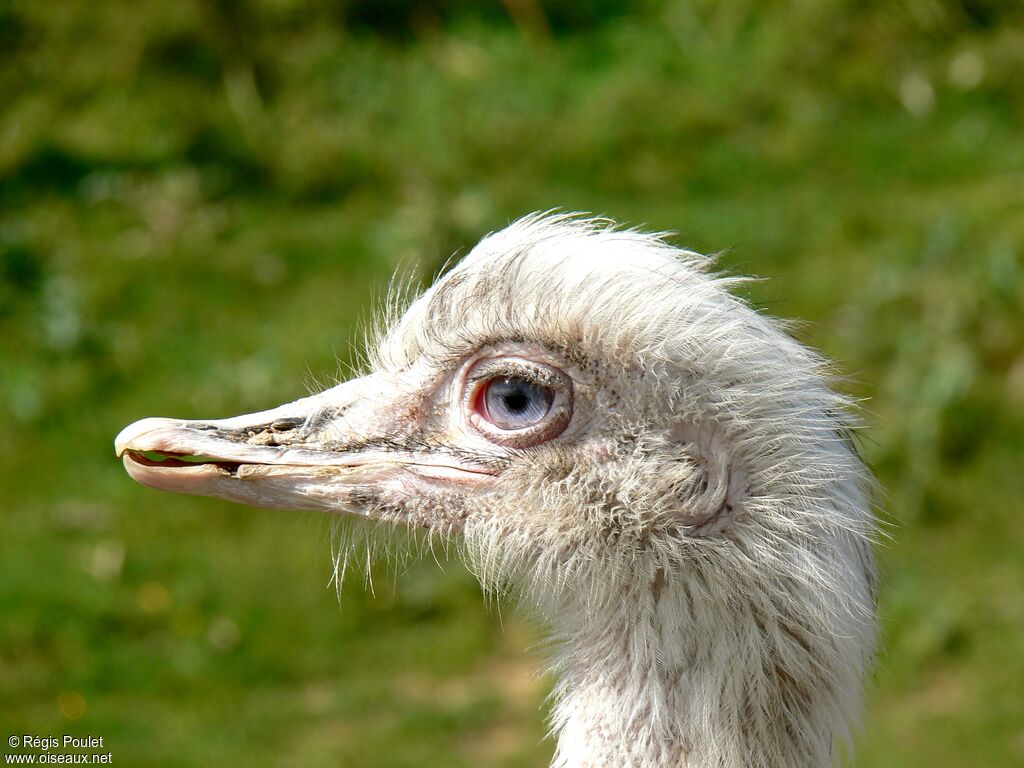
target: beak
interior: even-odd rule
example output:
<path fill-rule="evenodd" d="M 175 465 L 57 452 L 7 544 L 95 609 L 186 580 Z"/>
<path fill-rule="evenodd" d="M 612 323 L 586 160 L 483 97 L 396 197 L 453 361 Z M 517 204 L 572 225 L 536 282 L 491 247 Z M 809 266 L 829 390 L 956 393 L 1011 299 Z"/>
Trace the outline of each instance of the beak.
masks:
<path fill-rule="evenodd" d="M 448 452 L 407 448 L 395 436 L 402 420 L 394 407 L 382 402 L 380 382 L 373 376 L 351 381 L 322 393 L 268 410 L 226 419 L 209 421 L 147 418 L 127 426 L 115 439 L 115 449 L 129 475 L 139 483 L 159 490 L 217 497 L 261 507 L 319 510 L 368 514 L 372 505 L 394 505 L 394 499 L 408 498 L 419 484 L 481 482 L 494 474 L 485 467 L 469 464 Z M 423 441 L 409 441 L 410 445 L 423 445 Z"/>

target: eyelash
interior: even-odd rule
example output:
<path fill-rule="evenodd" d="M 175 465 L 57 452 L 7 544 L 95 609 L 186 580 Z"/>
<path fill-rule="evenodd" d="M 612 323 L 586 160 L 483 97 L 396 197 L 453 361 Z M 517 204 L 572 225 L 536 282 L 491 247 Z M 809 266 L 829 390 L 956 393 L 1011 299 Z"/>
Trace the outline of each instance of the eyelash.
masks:
<path fill-rule="evenodd" d="M 474 385 L 483 380 L 488 380 L 502 376 L 522 379 L 538 386 L 556 388 L 562 383 L 560 378 L 550 375 L 545 375 L 545 372 L 532 365 L 502 360 L 495 361 L 484 361 L 475 367 L 472 374 L 467 378 L 467 384 Z"/>

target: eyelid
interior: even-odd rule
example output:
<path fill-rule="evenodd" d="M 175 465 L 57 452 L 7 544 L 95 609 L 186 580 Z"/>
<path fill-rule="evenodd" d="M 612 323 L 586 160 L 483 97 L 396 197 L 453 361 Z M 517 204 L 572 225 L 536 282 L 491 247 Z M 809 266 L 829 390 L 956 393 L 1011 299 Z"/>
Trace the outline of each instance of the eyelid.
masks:
<path fill-rule="evenodd" d="M 548 369 L 525 361 L 504 359 L 484 360 L 477 364 L 467 378 L 467 384 L 476 385 L 481 381 L 495 378 L 500 376 L 522 379 L 534 385 L 556 389 L 564 385 L 564 379 Z"/>

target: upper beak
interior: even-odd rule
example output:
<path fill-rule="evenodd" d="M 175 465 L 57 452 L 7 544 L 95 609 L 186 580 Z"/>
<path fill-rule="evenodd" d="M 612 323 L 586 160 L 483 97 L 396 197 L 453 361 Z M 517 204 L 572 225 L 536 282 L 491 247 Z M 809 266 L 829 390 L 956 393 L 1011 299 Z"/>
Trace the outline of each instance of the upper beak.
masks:
<path fill-rule="evenodd" d="M 395 411 L 379 401 L 379 385 L 370 378 L 351 381 L 322 393 L 265 411 L 214 421 L 147 418 L 127 426 L 115 439 L 115 449 L 130 476 L 142 484 L 165 491 L 215 496 L 256 506 L 355 512 L 366 512 L 367 499 L 409 494 L 410 481 L 461 481 L 486 479 L 491 473 L 484 468 L 468 466 L 448 456 L 397 449 L 388 436 Z"/>

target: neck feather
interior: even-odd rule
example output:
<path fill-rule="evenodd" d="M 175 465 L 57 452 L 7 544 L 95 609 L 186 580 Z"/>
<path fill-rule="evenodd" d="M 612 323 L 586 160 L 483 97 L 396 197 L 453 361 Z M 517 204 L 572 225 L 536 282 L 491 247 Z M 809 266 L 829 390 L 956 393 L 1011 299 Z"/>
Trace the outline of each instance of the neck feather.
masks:
<path fill-rule="evenodd" d="M 836 743 L 847 740 L 847 714 L 857 709 L 866 651 L 850 641 L 864 638 L 836 638 L 835 628 L 806 626 L 807 613 L 760 602 L 726 601 L 701 578 L 666 581 L 661 570 L 653 578 L 605 603 L 581 610 L 561 608 L 552 622 L 559 644 L 552 668 L 559 679 L 552 723 L 559 740 L 552 768 L 587 768 L 612 765 L 627 768 L 769 766 L 825 766 L 832 763 Z"/>

